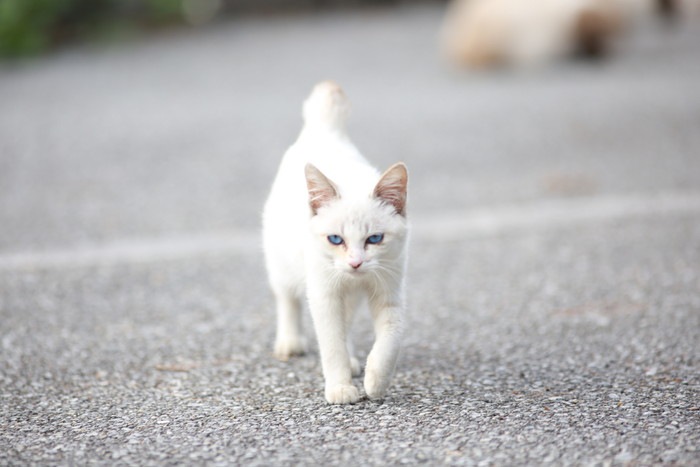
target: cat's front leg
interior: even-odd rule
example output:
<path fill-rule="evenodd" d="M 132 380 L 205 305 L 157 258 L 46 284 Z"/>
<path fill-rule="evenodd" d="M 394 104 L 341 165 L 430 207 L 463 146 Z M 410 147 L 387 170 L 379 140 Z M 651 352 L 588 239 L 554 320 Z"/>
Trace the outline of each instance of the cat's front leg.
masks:
<path fill-rule="evenodd" d="M 372 308 L 376 338 L 366 364 L 364 382 L 365 391 L 370 399 L 379 399 L 383 397 L 389 385 L 394 372 L 400 349 L 400 342 L 403 330 L 403 306 L 389 305 L 378 303 L 373 303 Z"/>
<path fill-rule="evenodd" d="M 337 297 L 328 297 L 321 293 L 309 293 L 309 305 L 318 341 L 325 384 L 325 399 L 332 404 L 344 404 L 357 402 L 360 397 L 359 390 L 351 383 L 352 371 L 350 357 L 347 346 L 345 309 L 341 299 Z"/>

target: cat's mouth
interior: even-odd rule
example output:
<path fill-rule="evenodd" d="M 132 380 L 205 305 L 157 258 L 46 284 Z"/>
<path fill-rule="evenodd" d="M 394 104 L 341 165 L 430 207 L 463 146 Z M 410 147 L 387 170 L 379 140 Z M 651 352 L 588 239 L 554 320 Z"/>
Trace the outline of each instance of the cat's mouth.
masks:
<path fill-rule="evenodd" d="M 364 276 L 367 271 L 367 268 L 362 267 L 356 268 L 349 267 L 344 269 L 344 272 L 348 275 L 354 277 Z"/>

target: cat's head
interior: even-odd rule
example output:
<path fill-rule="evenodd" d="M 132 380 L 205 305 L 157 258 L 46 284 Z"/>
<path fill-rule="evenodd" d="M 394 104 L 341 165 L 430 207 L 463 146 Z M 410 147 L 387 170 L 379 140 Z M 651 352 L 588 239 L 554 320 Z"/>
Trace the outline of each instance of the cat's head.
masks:
<path fill-rule="evenodd" d="M 325 261 L 336 271 L 358 276 L 378 271 L 400 267 L 407 236 L 406 206 L 408 177 L 406 166 L 402 163 L 397 163 L 388 169 L 379 179 L 373 189 L 364 196 L 350 196 L 344 198 L 337 186 L 313 165 L 308 164 L 305 169 L 311 215 L 311 229 L 316 246 L 315 251 L 320 252 Z"/>

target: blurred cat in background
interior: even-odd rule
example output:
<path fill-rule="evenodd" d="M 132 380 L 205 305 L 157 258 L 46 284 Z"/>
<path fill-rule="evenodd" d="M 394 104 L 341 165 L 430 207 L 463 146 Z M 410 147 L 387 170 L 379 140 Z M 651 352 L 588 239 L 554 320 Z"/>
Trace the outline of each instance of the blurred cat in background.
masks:
<path fill-rule="evenodd" d="M 687 16 L 697 16 L 700 0 L 454 0 L 449 6 L 442 29 L 441 46 L 444 57 L 455 64 L 475 68 L 485 68 L 499 66 L 530 66 L 540 64 L 562 56 L 579 55 L 591 57 L 602 56 L 609 52 L 616 38 L 626 31 L 641 18 L 648 17 L 657 12 L 666 17 Z"/>

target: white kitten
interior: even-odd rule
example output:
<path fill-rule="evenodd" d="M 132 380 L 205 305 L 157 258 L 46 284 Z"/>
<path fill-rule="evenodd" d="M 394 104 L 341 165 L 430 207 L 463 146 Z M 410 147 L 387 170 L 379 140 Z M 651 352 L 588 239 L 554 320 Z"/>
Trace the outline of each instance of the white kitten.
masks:
<path fill-rule="evenodd" d="M 325 383 L 325 398 L 330 403 L 354 403 L 361 397 L 350 378 L 360 373 L 359 363 L 351 354 L 348 332 L 355 310 L 363 303 L 368 303 L 373 319 L 376 339 L 365 366 L 364 387 L 369 398 L 382 398 L 389 384 L 398 358 L 402 328 L 404 302 L 403 283 L 408 232 L 406 216 L 407 172 L 404 163 L 396 163 L 382 175 L 370 166 L 350 141 L 344 128 L 348 105 L 342 89 L 334 82 L 323 82 L 316 85 L 303 107 L 304 125 L 299 137 L 284 156 L 263 212 L 263 242 L 270 283 L 277 302 L 277 332 L 274 353 L 282 361 L 306 351 L 301 326 L 302 299 L 306 294 L 318 340 Z"/>

